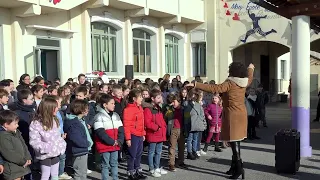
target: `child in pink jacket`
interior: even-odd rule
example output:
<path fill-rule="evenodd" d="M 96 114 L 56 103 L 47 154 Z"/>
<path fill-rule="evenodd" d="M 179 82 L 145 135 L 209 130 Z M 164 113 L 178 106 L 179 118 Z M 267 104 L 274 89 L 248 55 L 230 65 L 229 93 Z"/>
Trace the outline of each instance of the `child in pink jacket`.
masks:
<path fill-rule="evenodd" d="M 214 94 L 212 99 L 212 103 L 208 105 L 206 109 L 205 110 L 205 114 L 208 121 L 209 129 L 208 137 L 207 137 L 205 145 L 203 151 L 207 152 L 208 147 L 213 136 L 214 134 L 215 138 L 215 150 L 216 152 L 220 152 L 222 151 L 219 147 L 219 140 L 221 129 L 222 119 L 221 121 L 222 109 L 222 105 L 221 96 L 220 98 L 219 94 Z"/>

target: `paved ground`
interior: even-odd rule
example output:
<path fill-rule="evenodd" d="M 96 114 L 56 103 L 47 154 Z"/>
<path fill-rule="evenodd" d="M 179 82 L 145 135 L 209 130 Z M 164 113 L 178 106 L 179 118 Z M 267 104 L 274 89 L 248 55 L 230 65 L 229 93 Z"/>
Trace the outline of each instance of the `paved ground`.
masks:
<path fill-rule="evenodd" d="M 320 180 L 320 123 L 311 123 L 311 144 L 313 147 L 313 157 L 311 158 L 301 160 L 301 165 L 299 171 L 296 175 L 282 175 L 276 174 L 274 166 L 275 162 L 274 145 L 274 134 L 281 128 L 291 128 L 290 115 L 290 110 L 288 109 L 286 104 L 272 104 L 267 109 L 267 115 L 269 128 L 264 128 L 258 129 L 258 135 L 262 137 L 262 140 L 242 143 L 242 157 L 244 161 L 246 179 L 253 180 L 287 180 L 291 179 L 312 180 Z M 230 162 L 231 150 L 227 149 L 220 153 L 213 152 L 213 147 L 211 147 L 208 155 L 204 156 L 199 160 L 194 161 L 186 160 L 186 164 L 191 165 L 189 170 L 179 170 L 175 173 L 170 173 L 160 178 L 162 179 L 177 180 L 221 180 L 227 177 L 224 173 L 229 167 Z M 125 164 L 121 164 L 119 170 L 120 179 L 126 179 Z M 101 179 L 99 172 L 93 172 L 89 177 L 89 179 Z M 167 164 L 167 153 L 164 149 L 163 160 L 163 164 Z M 143 168 L 147 171 L 146 158 L 144 155 Z M 313 119 L 315 115 L 315 110 L 312 110 L 311 115 L 312 113 L 311 119 Z M 150 177 L 148 179 L 156 179 Z"/>

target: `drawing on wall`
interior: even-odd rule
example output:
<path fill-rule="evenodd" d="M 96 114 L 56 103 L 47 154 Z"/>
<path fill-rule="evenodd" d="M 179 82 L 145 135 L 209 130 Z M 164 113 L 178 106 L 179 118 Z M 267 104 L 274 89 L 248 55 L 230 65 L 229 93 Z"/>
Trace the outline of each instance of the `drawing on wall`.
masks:
<path fill-rule="evenodd" d="M 249 8 L 247 11 L 249 16 L 252 21 L 253 28 L 248 31 L 247 32 L 244 39 L 242 39 L 240 40 L 244 43 L 246 43 L 247 40 L 249 36 L 253 35 L 253 34 L 257 33 L 264 37 L 265 37 L 270 34 L 272 33 L 276 33 L 278 32 L 274 29 L 269 30 L 271 31 L 264 32 L 261 28 L 259 24 L 259 22 L 262 18 L 263 19 L 267 18 L 267 15 L 262 16 L 258 16 L 254 13 L 250 13 L 250 12 Z"/>

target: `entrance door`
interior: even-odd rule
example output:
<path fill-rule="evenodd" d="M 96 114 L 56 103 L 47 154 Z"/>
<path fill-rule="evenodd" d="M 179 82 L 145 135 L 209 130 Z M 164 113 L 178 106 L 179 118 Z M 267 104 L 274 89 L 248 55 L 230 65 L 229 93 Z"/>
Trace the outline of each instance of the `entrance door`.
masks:
<path fill-rule="evenodd" d="M 41 75 L 47 80 L 53 80 L 58 77 L 59 77 L 58 70 L 58 55 L 59 51 L 55 50 L 51 50 L 35 48 L 36 66 L 36 73 L 37 75 Z"/>
<path fill-rule="evenodd" d="M 260 74 L 261 72 L 260 77 L 261 83 L 266 91 L 268 91 L 269 90 L 270 70 L 269 71 L 270 65 L 270 61 L 269 56 L 261 55 L 260 58 Z"/>

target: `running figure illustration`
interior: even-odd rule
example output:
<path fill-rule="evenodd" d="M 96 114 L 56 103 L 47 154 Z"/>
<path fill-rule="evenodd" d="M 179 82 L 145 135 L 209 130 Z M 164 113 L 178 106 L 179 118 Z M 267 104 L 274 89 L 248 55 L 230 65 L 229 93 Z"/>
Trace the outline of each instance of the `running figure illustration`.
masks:
<path fill-rule="evenodd" d="M 264 37 L 265 37 L 270 34 L 273 33 L 277 33 L 277 31 L 273 29 L 269 30 L 271 31 L 266 32 L 262 31 L 261 26 L 260 28 L 259 22 L 261 19 L 265 19 L 267 16 L 268 15 L 262 16 L 256 16 L 256 14 L 254 13 L 250 13 L 250 11 L 248 8 L 248 14 L 251 19 L 252 19 L 253 27 L 251 30 L 247 31 L 247 32 L 244 39 L 240 40 L 244 43 L 246 43 L 247 40 L 249 36 L 253 35 L 253 34 L 257 33 Z"/>

